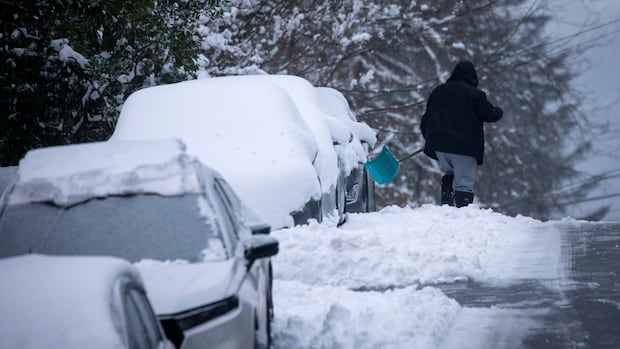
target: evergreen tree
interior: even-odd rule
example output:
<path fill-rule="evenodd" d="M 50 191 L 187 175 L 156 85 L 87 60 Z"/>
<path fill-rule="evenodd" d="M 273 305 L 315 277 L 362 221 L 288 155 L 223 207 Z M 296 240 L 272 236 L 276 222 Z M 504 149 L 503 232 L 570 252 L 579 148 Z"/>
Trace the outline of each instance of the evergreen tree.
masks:
<path fill-rule="evenodd" d="M 3 131 L 0 137 L 0 166 L 13 165 L 30 149 L 45 146 L 107 139 L 113 130 L 119 107 L 130 93 L 142 87 L 194 78 L 201 39 L 195 34 L 194 25 L 201 16 L 214 14 L 211 10 L 219 1 L 211 0 L 189 0 L 180 2 L 165 0 L 110 1 L 88 0 L 39 0 L 35 1 L 0 1 L 0 127 Z"/>

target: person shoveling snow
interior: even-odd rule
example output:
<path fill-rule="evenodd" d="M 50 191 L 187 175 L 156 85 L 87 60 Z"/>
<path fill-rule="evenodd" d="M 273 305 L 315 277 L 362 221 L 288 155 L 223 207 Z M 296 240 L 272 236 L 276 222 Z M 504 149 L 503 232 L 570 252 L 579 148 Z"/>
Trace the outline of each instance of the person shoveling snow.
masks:
<path fill-rule="evenodd" d="M 420 128 L 426 141 L 424 149 L 425 154 L 438 161 L 440 169 L 444 174 L 442 178 L 441 197 L 441 204 L 454 205 L 458 207 L 466 206 L 473 202 L 476 171 L 476 165 L 482 165 L 484 154 L 484 122 L 495 122 L 501 119 L 503 115 L 503 111 L 489 102 L 484 92 L 477 88 L 478 84 L 478 79 L 474 65 L 468 61 L 462 61 L 457 64 L 447 82 L 440 85 L 433 90 L 427 102 L 426 111 L 422 118 Z"/>

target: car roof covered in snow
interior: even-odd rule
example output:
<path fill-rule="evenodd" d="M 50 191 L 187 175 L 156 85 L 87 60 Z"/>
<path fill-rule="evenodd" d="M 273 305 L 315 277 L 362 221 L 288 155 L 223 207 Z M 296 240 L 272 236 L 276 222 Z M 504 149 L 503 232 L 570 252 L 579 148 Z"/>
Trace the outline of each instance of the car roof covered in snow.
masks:
<path fill-rule="evenodd" d="M 321 194 L 321 185 L 319 179 L 327 169 L 318 166 L 319 146 L 315 136 L 302 116 L 297 105 L 286 90 L 277 84 L 260 77 L 233 76 L 194 80 L 142 89 L 132 94 L 125 103 L 111 141 L 135 139 L 181 138 L 187 144 L 189 153 L 196 156 L 204 163 L 218 170 L 231 185 L 244 202 L 272 226 L 279 227 L 293 224 L 289 212 L 300 209 L 312 197 L 318 198 Z"/>
<path fill-rule="evenodd" d="M 122 322 L 121 314 L 116 313 L 112 305 L 114 301 L 113 284 L 122 276 L 141 282 L 141 278 L 135 267 L 123 260 L 111 257 L 76 257 L 33 255 L 24 255 L 0 260 L 0 314 L 0 348 L 118 348 L 124 346 L 119 327 Z"/>
<path fill-rule="evenodd" d="M 190 159 L 186 153 L 184 144 L 176 139 L 165 141 L 100 142 L 42 148 L 30 151 L 20 162 L 18 173 L 19 178 L 14 187 L 9 198 L 9 204 L 18 204 L 30 202 L 53 202 L 58 205 L 70 205 L 94 198 L 110 195 L 145 193 L 164 195 L 180 195 L 186 193 L 200 191 L 199 184 Z"/>
<path fill-rule="evenodd" d="M 299 111 L 300 115 L 312 133 L 316 140 L 318 148 L 317 158 L 315 160 L 315 167 L 318 168 L 321 181 L 323 185 L 322 191 L 328 193 L 331 186 L 335 186 L 339 175 L 338 158 L 333 146 L 334 142 L 344 144 L 348 141 L 350 134 L 348 130 L 339 120 L 333 120 L 329 121 L 329 116 L 324 113 L 320 106 L 319 97 L 313 85 L 308 81 L 300 77 L 291 75 L 250 75 L 241 77 L 245 81 L 256 81 L 264 84 L 269 83 L 274 84 L 285 90 L 292 100 Z"/>

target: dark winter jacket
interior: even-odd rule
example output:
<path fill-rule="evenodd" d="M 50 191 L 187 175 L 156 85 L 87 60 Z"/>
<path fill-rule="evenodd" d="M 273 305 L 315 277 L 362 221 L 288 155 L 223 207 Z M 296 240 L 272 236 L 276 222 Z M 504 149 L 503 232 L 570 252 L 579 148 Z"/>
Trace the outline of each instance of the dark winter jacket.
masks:
<path fill-rule="evenodd" d="M 484 153 L 484 139 L 483 122 L 495 122 L 501 119 L 503 114 L 503 110 L 491 104 L 486 98 L 486 94 L 477 88 L 478 80 L 474 65 L 470 62 L 465 61 L 458 63 L 447 82 L 436 87 L 432 92 L 427 102 L 426 111 L 422 118 L 421 125 L 422 134 L 426 141 L 424 149 L 424 153 L 432 158 L 437 160 L 436 151 L 471 156 L 476 158 L 478 166 L 483 163 Z"/>

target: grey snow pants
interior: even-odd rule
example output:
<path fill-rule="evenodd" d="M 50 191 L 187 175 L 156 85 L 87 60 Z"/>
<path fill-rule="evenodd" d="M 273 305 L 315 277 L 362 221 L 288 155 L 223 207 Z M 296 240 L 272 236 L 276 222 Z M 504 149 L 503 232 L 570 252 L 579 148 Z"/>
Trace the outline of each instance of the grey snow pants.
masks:
<path fill-rule="evenodd" d="M 454 174 L 453 189 L 455 191 L 460 191 L 473 193 L 476 176 L 476 171 L 477 163 L 475 157 L 436 151 L 436 155 L 438 160 L 439 166 L 444 175 L 447 174 Z"/>

